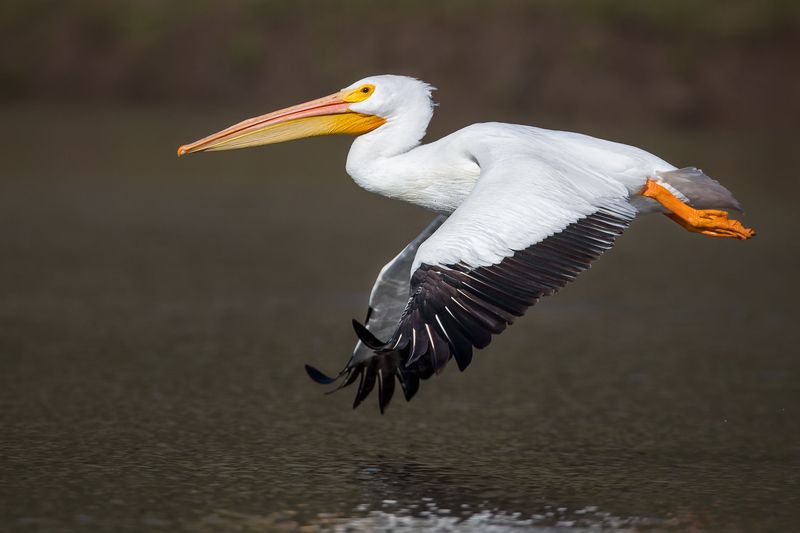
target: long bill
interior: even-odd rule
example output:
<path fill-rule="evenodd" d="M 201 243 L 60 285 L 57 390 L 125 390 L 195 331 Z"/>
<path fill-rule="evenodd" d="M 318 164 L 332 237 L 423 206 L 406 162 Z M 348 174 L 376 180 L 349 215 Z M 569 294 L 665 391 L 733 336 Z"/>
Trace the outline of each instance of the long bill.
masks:
<path fill-rule="evenodd" d="M 194 152 L 228 150 L 276 143 L 322 135 L 344 134 L 359 135 L 373 130 L 385 123 L 385 118 L 351 111 L 349 107 L 352 102 L 345 99 L 349 93 L 342 91 L 325 97 L 242 121 L 223 130 L 191 143 L 180 146 L 177 151 L 178 156 Z"/>

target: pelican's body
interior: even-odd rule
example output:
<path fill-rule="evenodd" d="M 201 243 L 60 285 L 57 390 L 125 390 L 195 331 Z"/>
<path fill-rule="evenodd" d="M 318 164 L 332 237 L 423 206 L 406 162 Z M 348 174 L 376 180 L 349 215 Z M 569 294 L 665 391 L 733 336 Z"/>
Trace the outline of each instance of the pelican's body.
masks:
<path fill-rule="evenodd" d="M 432 143 L 418 146 L 396 155 L 377 158 L 369 158 L 375 143 L 367 135 L 356 139 L 348 157 L 346 170 L 361 187 L 381 195 L 405 201 L 441 213 L 452 213 L 471 192 L 483 169 L 512 157 L 523 158 L 556 168 L 568 166 L 585 172 L 599 183 L 615 188 L 623 188 L 631 195 L 642 189 L 647 177 L 659 171 L 675 170 L 674 166 L 640 149 L 579 134 L 504 123 L 482 123 L 469 126 Z"/>
<path fill-rule="evenodd" d="M 482 170 L 510 157 L 531 159 L 552 167 L 571 167 L 599 180 L 625 187 L 631 195 L 642 189 L 647 178 L 658 171 L 675 170 L 674 166 L 641 149 L 576 133 L 549 130 L 527 126 L 502 123 L 484 123 L 471 125 L 429 144 L 420 144 L 434 112 L 428 85 L 417 80 L 396 76 L 380 76 L 367 80 L 379 83 L 382 78 L 403 85 L 404 94 L 417 93 L 426 97 L 412 98 L 402 107 L 393 111 L 387 123 L 373 132 L 355 138 L 347 159 L 346 170 L 358 185 L 372 192 L 411 203 L 441 213 L 452 213 L 470 193 Z"/>
<path fill-rule="evenodd" d="M 433 112 L 430 86 L 413 78 L 383 75 L 366 78 L 331 96 L 248 120 L 179 149 L 179 155 L 195 151 L 239 148 L 332 133 L 357 134 L 347 158 L 346 171 L 363 189 L 430 209 L 439 216 L 381 272 L 372 292 L 366 326 L 354 324 L 360 340 L 346 368 L 339 374 L 345 386 L 361 376 L 356 405 L 378 384 L 381 411 L 391 398 L 396 375 L 408 400 L 416 393 L 420 380 L 440 371 L 452 356 L 463 370 L 471 361 L 473 347 L 481 348 L 540 298 L 555 292 L 607 249 L 637 215 L 658 211 L 666 214 L 691 231 L 719 237 L 750 238 L 753 233 L 718 209 L 739 206 L 729 191 L 694 167 L 680 169 L 641 149 L 580 134 L 501 123 L 474 124 L 429 144 L 420 145 Z M 309 367 L 311 377 L 320 382 L 334 381 Z"/>

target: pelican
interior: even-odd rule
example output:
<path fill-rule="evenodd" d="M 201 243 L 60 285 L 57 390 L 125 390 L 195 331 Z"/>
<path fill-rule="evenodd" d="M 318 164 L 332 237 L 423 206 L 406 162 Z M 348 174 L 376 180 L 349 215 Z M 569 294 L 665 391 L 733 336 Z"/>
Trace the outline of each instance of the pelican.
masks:
<path fill-rule="evenodd" d="M 552 295 L 592 264 L 640 214 L 662 213 L 691 232 L 713 237 L 747 240 L 756 233 L 730 217 L 725 209 L 742 210 L 730 191 L 695 167 L 678 168 L 642 149 L 581 134 L 503 123 L 476 123 L 428 144 L 420 144 L 433 114 L 432 86 L 411 76 L 379 75 L 365 78 L 331 95 L 243 121 L 178 149 L 178 156 L 195 152 L 238 149 L 322 135 L 347 134 L 355 136 L 346 161 L 346 172 L 365 190 L 427 208 L 436 215 L 432 222 L 380 271 L 371 293 L 365 323 L 352 321 L 358 340 L 345 368 L 333 378 L 306 364 L 307 375 L 320 384 L 338 383 L 337 390 L 359 381 L 353 408 L 357 407 L 377 385 L 379 407 L 382 414 L 393 396 L 397 378 L 407 401 L 417 393 L 421 381 L 441 372 L 451 357 L 462 372 L 471 362 L 474 348 L 481 349 L 543 297 Z"/>

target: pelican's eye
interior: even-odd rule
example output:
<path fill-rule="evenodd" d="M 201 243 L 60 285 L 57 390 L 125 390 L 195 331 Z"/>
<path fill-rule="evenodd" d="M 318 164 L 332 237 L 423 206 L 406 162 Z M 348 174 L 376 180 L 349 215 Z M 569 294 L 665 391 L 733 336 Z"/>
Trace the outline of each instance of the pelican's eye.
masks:
<path fill-rule="evenodd" d="M 360 102 L 365 100 L 370 97 L 373 93 L 375 88 L 373 84 L 364 84 L 353 90 L 347 94 L 344 98 L 345 101 L 353 103 Z"/>

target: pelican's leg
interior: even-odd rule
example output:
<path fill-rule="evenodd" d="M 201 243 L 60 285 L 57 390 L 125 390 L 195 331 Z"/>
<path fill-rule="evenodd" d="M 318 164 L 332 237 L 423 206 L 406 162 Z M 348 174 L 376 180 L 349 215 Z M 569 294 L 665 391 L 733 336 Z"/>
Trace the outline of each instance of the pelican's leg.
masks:
<path fill-rule="evenodd" d="M 694 209 L 674 196 L 671 192 L 653 180 L 648 178 L 645 186 L 640 193 L 643 196 L 654 199 L 671 212 L 666 215 L 689 231 L 703 234 L 708 236 L 734 238 L 744 240 L 755 236 L 755 231 L 745 227 L 737 220 L 729 219 L 726 211 L 710 209 L 702 210 Z"/>

